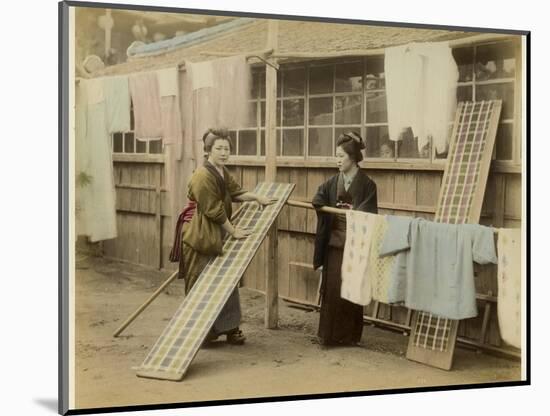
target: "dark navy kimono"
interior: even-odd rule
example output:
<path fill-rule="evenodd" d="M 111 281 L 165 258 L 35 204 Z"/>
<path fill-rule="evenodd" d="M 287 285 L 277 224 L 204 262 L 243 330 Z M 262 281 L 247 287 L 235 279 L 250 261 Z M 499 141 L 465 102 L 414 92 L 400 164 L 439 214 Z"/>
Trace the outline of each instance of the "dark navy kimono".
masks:
<path fill-rule="evenodd" d="M 352 303 L 340 297 L 341 281 L 341 269 L 345 239 L 346 224 L 344 215 L 335 215 L 317 211 L 317 228 L 313 264 L 315 269 L 323 265 L 322 280 L 320 288 L 321 308 L 318 334 L 321 342 L 326 345 L 343 344 L 354 344 L 360 342 L 363 324 L 363 307 Z M 346 192 L 344 187 L 342 174 L 336 175 L 320 186 L 312 201 L 313 206 L 317 209 L 323 206 L 337 207 L 338 202 L 351 204 L 354 210 L 377 213 L 377 194 L 376 185 L 363 170 L 359 169 Z"/>

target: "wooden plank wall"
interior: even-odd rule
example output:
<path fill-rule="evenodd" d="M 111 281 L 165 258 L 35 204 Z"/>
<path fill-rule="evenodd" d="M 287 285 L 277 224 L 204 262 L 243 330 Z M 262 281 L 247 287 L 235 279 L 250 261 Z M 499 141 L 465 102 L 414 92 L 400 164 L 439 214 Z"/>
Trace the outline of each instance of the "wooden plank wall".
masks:
<path fill-rule="evenodd" d="M 168 200 L 162 163 L 142 163 L 116 162 L 114 169 L 117 198 L 117 214 L 118 238 L 104 242 L 104 256 L 152 267 L 170 270 L 176 269 L 177 265 L 169 262 L 168 257 L 173 237 L 173 232 L 168 214 Z M 319 273 L 312 270 L 313 245 L 316 228 L 315 211 L 286 206 L 278 219 L 279 235 L 279 290 L 281 296 L 309 302 L 316 302 Z M 377 183 L 379 212 L 384 214 L 407 215 L 432 219 L 435 211 L 442 175 L 442 171 L 411 171 L 378 169 L 368 169 L 369 176 Z M 500 227 L 519 227 L 521 223 L 521 175 L 516 173 L 493 173 L 489 176 L 480 223 Z M 335 168 L 314 168 L 280 167 L 277 174 L 278 181 L 297 184 L 292 199 L 310 202 L 319 185 L 337 172 Z M 262 291 L 265 290 L 265 248 L 263 244 L 243 277 L 241 285 Z M 253 189 L 264 177 L 264 167 L 234 166 L 229 169 L 245 189 Z M 497 295 L 496 266 L 483 266 L 476 269 L 477 277 L 476 281 L 478 293 Z M 479 317 L 462 322 L 458 335 L 478 340 L 482 323 L 482 307 Z M 405 324 L 407 312 L 405 308 L 380 305 L 378 317 Z M 487 341 L 496 346 L 501 345 L 496 318 L 496 307 L 492 307 Z M 371 306 L 365 312 L 370 314 Z"/>

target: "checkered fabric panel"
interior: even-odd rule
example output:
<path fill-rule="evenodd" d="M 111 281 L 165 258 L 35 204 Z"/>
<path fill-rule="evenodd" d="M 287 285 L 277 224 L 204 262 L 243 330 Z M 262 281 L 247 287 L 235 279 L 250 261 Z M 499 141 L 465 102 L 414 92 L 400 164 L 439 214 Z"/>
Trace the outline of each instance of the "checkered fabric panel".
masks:
<path fill-rule="evenodd" d="M 488 132 L 494 105 L 494 101 L 482 101 L 478 102 L 466 102 L 460 103 L 459 112 L 459 124 L 455 138 L 449 151 L 450 164 L 447 166 L 448 172 L 442 185 L 443 189 L 441 198 L 438 202 L 438 209 L 435 215 L 434 221 L 454 224 L 467 222 L 479 177 L 480 167 L 485 148 L 487 132 Z"/>
<path fill-rule="evenodd" d="M 498 101 L 480 101 L 478 102 L 461 102 L 457 110 L 459 122 L 456 132 L 456 136 L 452 142 L 448 155 L 449 161 L 442 185 L 442 191 L 434 221 L 455 224 L 459 224 L 468 222 L 473 201 L 479 179 L 481 163 L 485 150 L 489 128 L 492 118 L 501 115 L 494 112 L 495 106 Z M 449 338 L 452 320 L 440 317 L 427 312 L 418 311 L 417 323 L 412 333 L 414 346 L 433 350 L 446 351 L 450 344 Z"/>
<path fill-rule="evenodd" d="M 207 265 L 171 320 L 138 369 L 138 376 L 147 377 L 151 374 L 156 378 L 173 380 L 181 379 L 196 354 L 227 300 L 245 271 L 294 188 L 295 184 L 269 183 L 259 183 L 254 192 L 260 195 L 277 198 L 277 202 L 260 209 L 258 204 L 248 201 L 233 222 L 240 227 L 253 229 L 254 233 L 246 239 L 238 239 L 226 238 L 222 255 L 216 257 Z"/>
<path fill-rule="evenodd" d="M 451 320 L 433 315 L 429 313 L 419 312 L 419 313 L 413 333 L 414 341 L 414 345 L 427 349 L 443 351 L 447 350 L 449 342 L 449 338 L 451 327 Z"/>

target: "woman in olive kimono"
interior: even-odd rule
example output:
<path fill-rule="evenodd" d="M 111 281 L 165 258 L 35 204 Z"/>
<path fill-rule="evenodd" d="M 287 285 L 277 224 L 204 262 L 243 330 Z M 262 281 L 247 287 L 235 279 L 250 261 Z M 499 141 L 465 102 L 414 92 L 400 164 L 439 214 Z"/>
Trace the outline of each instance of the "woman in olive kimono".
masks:
<path fill-rule="evenodd" d="M 363 307 L 340 297 L 341 283 L 341 268 L 346 235 L 346 216 L 341 214 L 336 215 L 317 211 L 318 221 L 314 252 L 314 269 L 321 269 L 321 285 L 320 289 L 321 307 L 318 334 L 320 343 L 324 345 L 355 345 L 360 341 L 363 327 Z M 321 185 L 313 199 L 312 204 L 317 209 L 324 206 L 358 210 L 366 212 L 377 213 L 377 194 L 376 185 L 358 165 L 363 158 L 361 151 L 365 146 L 361 136 L 353 131 L 340 135 L 337 141 L 336 156 L 339 173 Z"/>
<path fill-rule="evenodd" d="M 275 202 L 275 199 L 260 196 L 242 189 L 235 181 L 225 166 L 230 153 L 231 144 L 227 130 L 223 129 L 209 129 L 203 137 L 204 149 L 207 155 L 204 165 L 196 169 L 191 178 L 188 185 L 188 197 L 190 201 L 196 202 L 196 210 L 190 222 L 183 225 L 182 261 L 180 263 L 180 278 L 184 278 L 186 293 L 189 292 L 204 268 L 213 257 L 222 254 L 223 238 L 226 233 L 237 239 L 245 238 L 251 234 L 252 230 L 239 228 L 232 225 L 230 220 L 232 215 L 232 202 L 239 201 L 256 201 L 263 206 Z M 245 342 L 245 337 L 239 328 L 241 313 L 238 290 L 235 288 L 214 324 L 206 341 L 212 341 L 222 334 L 227 335 L 227 342 L 233 344 L 241 344 Z"/>

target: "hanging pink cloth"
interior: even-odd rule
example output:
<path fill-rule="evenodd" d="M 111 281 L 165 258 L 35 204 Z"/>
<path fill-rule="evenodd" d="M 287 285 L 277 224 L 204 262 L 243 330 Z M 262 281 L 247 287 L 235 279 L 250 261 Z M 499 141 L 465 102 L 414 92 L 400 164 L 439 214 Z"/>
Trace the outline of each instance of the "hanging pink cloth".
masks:
<path fill-rule="evenodd" d="M 137 140 L 159 140 L 162 136 L 162 123 L 159 87 L 156 72 L 148 72 L 134 74 L 129 77 L 130 91 L 133 103 L 134 121 L 134 133 Z"/>

